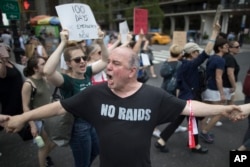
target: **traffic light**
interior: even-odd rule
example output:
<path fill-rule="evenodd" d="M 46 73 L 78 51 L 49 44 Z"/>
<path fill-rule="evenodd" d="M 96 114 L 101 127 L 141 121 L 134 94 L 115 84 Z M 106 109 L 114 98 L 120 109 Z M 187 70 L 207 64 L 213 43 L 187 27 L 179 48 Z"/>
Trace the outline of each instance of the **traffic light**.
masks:
<path fill-rule="evenodd" d="M 35 9 L 35 0 L 22 0 L 22 5 L 23 11 L 34 11 Z"/>
<path fill-rule="evenodd" d="M 24 10 L 28 10 L 30 6 L 29 2 L 26 0 L 23 2 L 23 4 Z"/>

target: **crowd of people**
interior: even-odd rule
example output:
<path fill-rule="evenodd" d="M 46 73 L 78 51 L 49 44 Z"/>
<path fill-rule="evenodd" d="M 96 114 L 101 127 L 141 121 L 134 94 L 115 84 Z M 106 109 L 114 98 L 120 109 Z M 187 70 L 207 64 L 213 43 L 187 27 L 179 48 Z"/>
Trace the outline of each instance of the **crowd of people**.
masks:
<path fill-rule="evenodd" d="M 49 154 L 56 146 L 62 146 L 51 138 L 50 127 L 57 128 L 57 126 L 50 125 L 49 118 L 61 115 L 69 122 L 69 131 L 63 135 L 70 135 L 68 143 L 71 149 L 76 167 L 89 167 L 99 154 L 100 166 L 110 167 L 125 166 L 151 166 L 150 159 L 150 150 L 151 136 L 158 126 L 167 123 L 171 123 L 161 133 L 154 146 L 162 152 L 168 152 L 167 142 L 186 117 L 188 121 L 194 119 L 195 121 L 191 123 L 193 128 L 188 130 L 195 137 L 192 146 L 187 142 L 191 151 L 197 153 L 207 153 L 208 149 L 199 144 L 199 136 L 205 141 L 211 144 L 214 140 L 214 135 L 209 131 L 223 115 L 235 121 L 246 118 L 250 113 L 250 104 L 234 105 L 234 95 L 236 88 L 237 77 L 240 69 L 234 56 L 238 54 L 240 46 L 237 41 L 228 41 L 219 35 L 220 26 L 217 22 L 204 51 L 196 43 L 187 43 L 184 48 L 174 43 L 170 48 L 171 57 L 164 62 L 159 74 L 163 79 L 161 89 L 138 81 L 138 74 L 141 68 L 140 53 L 152 54 L 150 42 L 142 30 L 135 41 L 129 32 L 126 43 L 120 44 L 120 37 L 110 39 L 109 44 L 105 44 L 105 34 L 100 28 L 97 34 L 99 38 L 88 42 L 84 41 L 69 41 L 69 32 L 65 29 L 60 32 L 60 42 L 57 48 L 51 55 L 47 54 L 45 49 L 39 40 L 32 35 L 24 46 L 24 54 L 20 58 L 22 66 L 13 60 L 12 47 L 5 43 L 0 44 L 8 51 L 6 55 L 1 54 L 0 61 L 0 97 L 1 107 L 0 124 L 9 133 L 14 133 L 21 130 L 25 122 L 30 123 L 32 137 L 41 136 L 44 141 L 44 146 L 38 149 L 39 167 L 52 166 L 53 162 Z M 199 69 L 206 60 L 206 89 L 201 91 L 201 82 Z M 62 99 L 51 103 L 51 88 L 59 88 Z M 149 57 L 150 61 L 149 69 L 152 78 L 158 77 L 154 70 L 153 59 Z M 236 150 L 248 150 L 249 142 L 245 147 L 241 146 Z M 190 115 L 190 106 L 195 112 Z M 152 103 L 152 99 L 159 99 L 153 103 Z M 61 62 L 61 69 L 57 68 Z"/>

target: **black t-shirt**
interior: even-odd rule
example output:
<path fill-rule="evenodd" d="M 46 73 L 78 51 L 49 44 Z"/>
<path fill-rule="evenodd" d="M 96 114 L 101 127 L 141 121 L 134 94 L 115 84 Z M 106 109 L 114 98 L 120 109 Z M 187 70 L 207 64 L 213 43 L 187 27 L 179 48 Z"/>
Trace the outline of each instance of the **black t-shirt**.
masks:
<path fill-rule="evenodd" d="M 171 95 L 162 89 L 147 85 L 144 84 L 137 92 L 130 96 L 125 98 L 121 98 L 114 94 L 108 87 L 106 83 L 89 87 L 73 97 L 60 101 L 64 109 L 78 116 L 83 118 L 92 124 L 96 128 L 100 142 L 100 159 L 101 167 L 151 167 L 150 156 L 150 149 L 151 137 L 153 130 L 157 125 L 175 120 L 185 107 L 186 102 Z"/>
<path fill-rule="evenodd" d="M 240 68 L 236 60 L 233 55 L 229 54 L 227 54 L 222 57 L 225 59 L 225 69 L 222 77 L 223 81 L 223 87 L 230 88 L 232 88 L 232 86 L 229 80 L 229 78 L 227 74 L 227 68 L 234 68 L 234 74 L 236 83 L 238 79 L 238 75 Z"/>

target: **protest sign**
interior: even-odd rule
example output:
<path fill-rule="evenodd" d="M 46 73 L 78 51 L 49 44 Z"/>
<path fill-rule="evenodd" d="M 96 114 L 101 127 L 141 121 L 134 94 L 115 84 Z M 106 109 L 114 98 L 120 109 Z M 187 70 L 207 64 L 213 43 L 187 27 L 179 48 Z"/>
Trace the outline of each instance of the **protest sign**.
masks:
<path fill-rule="evenodd" d="M 171 43 L 175 44 L 180 45 L 178 46 L 184 47 L 185 43 L 186 45 L 187 39 L 187 35 L 186 31 L 174 31 L 173 34 L 173 42 Z"/>
<path fill-rule="evenodd" d="M 134 19 L 133 30 L 134 34 L 139 34 L 141 29 L 143 30 L 144 34 L 147 34 L 148 30 L 148 10 L 146 9 L 134 8 Z"/>
<path fill-rule="evenodd" d="M 92 12 L 92 11 L 88 5 L 79 3 L 69 3 L 71 4 L 67 4 L 56 6 L 56 10 L 61 24 L 63 28 L 69 30 L 69 40 L 74 40 L 78 41 L 86 39 L 97 39 L 98 37 L 98 25 Z"/>
<path fill-rule="evenodd" d="M 126 21 L 119 23 L 119 30 L 121 37 L 121 43 L 124 44 L 127 40 L 127 34 L 129 33 L 129 29 L 128 26 L 127 21 Z"/>

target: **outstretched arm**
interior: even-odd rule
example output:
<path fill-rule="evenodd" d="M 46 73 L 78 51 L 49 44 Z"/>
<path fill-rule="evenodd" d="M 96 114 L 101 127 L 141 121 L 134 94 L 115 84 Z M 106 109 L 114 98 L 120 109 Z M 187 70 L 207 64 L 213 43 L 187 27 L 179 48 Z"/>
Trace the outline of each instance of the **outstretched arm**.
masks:
<path fill-rule="evenodd" d="M 58 115 L 61 115 L 66 113 L 66 110 L 64 109 L 59 101 L 56 101 L 58 102 L 51 103 L 35 109 L 28 112 L 23 113 L 23 114 L 10 117 L 10 118 L 7 123 L 7 126 L 5 127 L 7 132 L 17 132 L 21 130 L 25 123 L 26 122 L 33 120 L 41 119 L 50 117 Z"/>
<path fill-rule="evenodd" d="M 244 111 L 243 113 L 250 113 L 250 103 L 249 106 L 244 106 L 244 109 L 242 106 L 230 105 L 216 105 L 208 104 L 201 102 L 193 100 L 192 101 L 188 101 L 183 111 L 182 110 L 182 115 L 190 115 L 190 105 L 191 103 L 191 108 L 193 112 L 194 116 L 198 116 L 200 117 L 216 115 L 220 114 L 231 119 L 235 116 L 234 115 L 242 114 L 242 110 L 243 111 Z"/>

